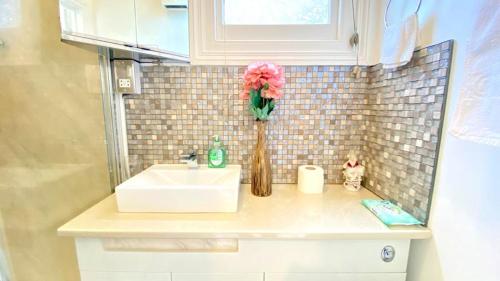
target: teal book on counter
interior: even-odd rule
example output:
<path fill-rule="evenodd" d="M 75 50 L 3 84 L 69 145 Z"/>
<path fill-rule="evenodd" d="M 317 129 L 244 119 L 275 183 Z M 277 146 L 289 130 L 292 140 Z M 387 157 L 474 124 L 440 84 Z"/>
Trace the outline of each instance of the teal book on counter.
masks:
<path fill-rule="evenodd" d="M 388 226 L 407 225 L 419 225 L 423 224 L 423 223 L 396 205 L 387 200 L 365 199 L 361 201 L 364 206 L 379 218 L 384 224 Z"/>

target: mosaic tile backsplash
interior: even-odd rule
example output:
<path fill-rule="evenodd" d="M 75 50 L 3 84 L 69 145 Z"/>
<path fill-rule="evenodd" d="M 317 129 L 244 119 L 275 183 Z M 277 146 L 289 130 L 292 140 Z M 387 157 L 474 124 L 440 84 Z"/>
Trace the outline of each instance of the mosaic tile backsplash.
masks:
<path fill-rule="evenodd" d="M 142 65 L 143 94 L 139 96 L 129 96 L 126 101 L 126 112 L 128 132 L 129 160 L 132 175 L 155 163 L 178 163 L 179 156 L 195 149 L 200 156 L 201 163 L 207 163 L 207 151 L 211 142 L 211 136 L 218 134 L 229 152 L 229 163 L 238 163 L 243 165 L 243 183 L 249 183 L 251 157 L 256 141 L 256 124 L 248 110 L 248 103 L 239 99 L 241 88 L 241 78 L 245 67 L 199 66 L 186 67 L 152 66 Z M 296 183 L 298 166 L 304 164 L 313 164 L 320 165 L 328 171 L 326 182 L 333 183 L 342 181 L 341 167 L 349 150 L 360 151 L 363 137 L 364 111 L 368 84 L 367 69 L 363 72 L 364 78 L 356 79 L 350 78 L 350 67 L 333 66 L 329 67 L 285 67 L 286 84 L 284 88 L 285 97 L 279 101 L 268 124 L 268 147 L 270 152 L 273 172 L 273 183 Z"/>
<path fill-rule="evenodd" d="M 393 199 L 417 217 L 425 220 L 431 190 L 451 49 L 451 41 L 417 51 L 409 66 L 385 70 L 379 66 L 363 67 L 361 77 L 356 79 L 350 75 L 351 66 L 285 66 L 285 97 L 279 101 L 268 125 L 268 146 L 271 156 L 274 183 L 296 183 L 298 166 L 304 164 L 321 165 L 325 170 L 327 183 L 342 183 L 342 166 L 350 150 L 358 151 L 363 162 L 367 167 L 365 186 L 382 197 Z M 245 66 L 172 66 L 161 64 L 141 64 L 143 94 L 127 96 L 125 102 L 130 170 L 133 175 L 156 163 L 178 163 L 180 155 L 196 149 L 201 163 L 207 163 L 207 153 L 213 135 L 218 134 L 229 152 L 229 164 L 242 164 L 242 183 L 249 183 L 251 157 L 256 139 L 256 125 L 247 109 L 247 102 L 239 99 L 242 83 L 241 77 Z"/>

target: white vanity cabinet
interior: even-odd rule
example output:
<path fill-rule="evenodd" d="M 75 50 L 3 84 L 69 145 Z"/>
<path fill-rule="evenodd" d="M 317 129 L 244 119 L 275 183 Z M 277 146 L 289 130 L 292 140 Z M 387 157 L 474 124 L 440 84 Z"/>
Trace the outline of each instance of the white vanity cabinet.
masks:
<path fill-rule="evenodd" d="M 420 226 L 390 228 L 381 223 L 375 216 L 360 204 L 361 199 L 378 198 L 366 189 L 353 193 L 340 186 L 328 186 L 322 195 L 311 195 L 299 193 L 293 185 L 273 185 L 273 195 L 265 198 L 252 196 L 249 185 L 241 185 L 238 213 L 119 213 L 115 195 L 110 196 L 59 228 L 59 234 L 75 238 L 78 261 L 82 281 L 239 281 L 405 281 L 411 240 L 431 238 L 431 230 Z"/>
<path fill-rule="evenodd" d="M 179 61 L 189 61 L 189 47 L 188 8 L 167 8 L 163 0 L 59 0 L 61 39 L 134 52 L 157 57 L 163 57 Z"/>
<path fill-rule="evenodd" d="M 406 273 L 265 273 L 265 281 L 402 281 L 406 280 Z"/>
<path fill-rule="evenodd" d="M 264 281 L 264 273 L 172 273 L 172 280 L 181 281 Z"/>
<path fill-rule="evenodd" d="M 289 239 L 235 239 L 239 247 L 232 251 L 221 251 L 217 249 L 217 239 L 206 240 L 206 246 L 203 251 L 192 250 L 191 246 L 199 246 L 205 239 L 197 239 L 193 245 L 185 244 L 186 239 L 153 239 L 143 238 L 139 239 L 101 238 L 76 238 L 79 265 L 83 281 L 115 280 L 130 281 L 136 280 L 137 276 L 143 276 L 143 280 L 200 281 L 358 281 L 405 281 L 410 240 L 333 240 L 327 239 L 311 240 Z M 392 247 L 394 255 L 392 260 L 384 260 L 382 253 L 386 246 Z M 183 245 L 175 249 L 166 250 L 162 245 Z M 101 275 L 109 279 L 101 279 Z"/>
<path fill-rule="evenodd" d="M 153 273 L 131 272 L 101 272 L 85 271 L 81 271 L 80 274 L 81 281 L 87 280 L 98 281 L 171 281 L 171 273 Z"/>

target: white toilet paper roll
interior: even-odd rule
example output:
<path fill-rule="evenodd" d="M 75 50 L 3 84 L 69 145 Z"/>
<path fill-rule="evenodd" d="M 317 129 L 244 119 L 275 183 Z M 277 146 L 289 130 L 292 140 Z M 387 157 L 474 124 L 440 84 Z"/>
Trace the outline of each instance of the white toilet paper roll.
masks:
<path fill-rule="evenodd" d="M 303 165 L 299 166 L 298 173 L 298 188 L 301 192 L 306 193 L 322 193 L 324 188 L 324 171 L 321 167 L 312 165 Z"/>

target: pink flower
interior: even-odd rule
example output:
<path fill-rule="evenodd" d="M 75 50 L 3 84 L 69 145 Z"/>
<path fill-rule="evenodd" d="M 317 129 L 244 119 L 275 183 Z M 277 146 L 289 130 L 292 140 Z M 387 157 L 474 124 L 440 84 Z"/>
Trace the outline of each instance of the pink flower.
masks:
<path fill-rule="evenodd" d="M 269 62 L 258 62 L 248 65 L 243 77 L 244 81 L 244 91 L 240 94 L 240 98 L 245 99 L 249 99 L 249 94 L 251 89 L 257 90 L 261 89 L 261 97 L 269 99 L 277 99 L 281 98 L 283 94 L 280 90 L 283 86 L 285 81 L 284 80 L 283 70 L 281 67 Z"/>

